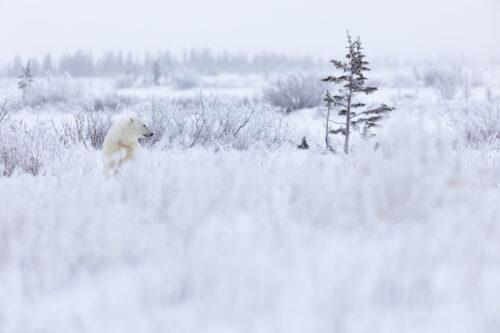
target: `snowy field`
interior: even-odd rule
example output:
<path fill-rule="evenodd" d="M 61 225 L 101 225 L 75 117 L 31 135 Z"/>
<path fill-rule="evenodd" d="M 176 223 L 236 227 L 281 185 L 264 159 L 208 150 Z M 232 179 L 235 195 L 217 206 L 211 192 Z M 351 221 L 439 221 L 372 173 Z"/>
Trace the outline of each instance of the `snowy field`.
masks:
<path fill-rule="evenodd" d="M 155 87 L 139 83 L 119 89 L 114 79 L 39 78 L 31 95 L 21 101 L 15 80 L 1 79 L 0 96 L 18 96 L 9 102 L 7 115 L 0 123 L 0 332 L 431 332 L 500 332 L 500 67 L 462 67 L 460 79 L 440 80 L 450 69 L 389 68 L 373 69 L 370 77 L 380 89 L 371 99 L 397 108 L 370 139 L 353 138 L 352 154 L 333 154 L 324 149 L 324 107 L 307 108 L 288 114 L 266 103 L 263 90 L 274 79 L 263 76 L 201 77 L 198 86 L 183 90 L 170 85 Z M 140 158 L 125 165 L 116 177 L 103 177 L 100 148 L 102 137 L 114 120 L 128 114 L 142 118 L 158 136 L 144 142 L 145 150 Z M 296 149 L 302 137 L 306 135 L 310 150 Z"/>

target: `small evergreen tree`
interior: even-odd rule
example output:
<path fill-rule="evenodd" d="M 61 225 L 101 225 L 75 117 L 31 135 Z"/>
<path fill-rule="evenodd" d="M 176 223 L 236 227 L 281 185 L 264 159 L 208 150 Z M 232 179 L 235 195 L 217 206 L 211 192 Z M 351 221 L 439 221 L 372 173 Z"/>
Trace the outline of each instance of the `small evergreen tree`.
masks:
<path fill-rule="evenodd" d="M 33 80 L 33 76 L 31 66 L 31 61 L 28 61 L 26 66 L 25 67 L 21 66 L 21 72 L 19 76 L 18 87 L 23 93 L 23 98 L 25 97 L 26 91 L 31 85 Z"/>
<path fill-rule="evenodd" d="M 298 149 L 306 150 L 309 149 L 309 145 L 307 141 L 306 136 L 303 136 L 302 140 L 300 145 L 297 146 Z"/>
<path fill-rule="evenodd" d="M 371 135 L 370 130 L 375 127 L 384 114 L 395 109 L 384 104 L 373 109 L 367 109 L 360 111 L 367 105 L 360 102 L 355 103 L 354 98 L 359 93 L 368 95 L 373 93 L 378 89 L 375 87 L 369 87 L 365 85 L 367 79 L 362 72 L 369 71 L 368 62 L 364 61 L 365 56 L 362 52 L 362 44 L 359 37 L 353 42 L 351 35 L 347 31 L 348 51 L 346 57 L 347 61 L 330 60 L 336 69 L 342 70 L 341 76 L 328 76 L 322 81 L 335 84 L 340 85 L 337 95 L 332 95 L 328 91 L 325 99 L 328 109 L 325 141 L 328 149 L 333 149 L 329 144 L 328 137 L 329 134 L 340 134 L 344 135 L 344 151 L 347 155 L 349 151 L 349 140 L 352 128 L 358 129 L 362 129 L 362 135 L 367 136 Z M 339 108 L 338 115 L 345 118 L 345 123 L 340 123 L 340 128 L 330 130 L 329 123 L 332 122 L 338 124 L 330 120 L 330 114 L 331 108 Z"/>
<path fill-rule="evenodd" d="M 50 54 L 46 54 L 44 57 L 42 64 L 42 74 L 45 75 L 52 73 L 53 69 L 53 65 L 51 56 Z"/>
<path fill-rule="evenodd" d="M 158 62 L 159 61 L 155 61 L 153 65 L 153 82 L 157 87 L 160 83 L 161 71 L 160 66 Z"/>

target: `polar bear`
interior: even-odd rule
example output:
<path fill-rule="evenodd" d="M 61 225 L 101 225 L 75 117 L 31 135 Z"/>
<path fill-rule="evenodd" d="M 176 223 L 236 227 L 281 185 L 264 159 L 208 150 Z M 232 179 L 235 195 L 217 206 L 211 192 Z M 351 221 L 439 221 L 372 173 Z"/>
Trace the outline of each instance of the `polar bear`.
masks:
<path fill-rule="evenodd" d="M 138 141 L 139 138 L 144 137 L 149 137 L 153 136 L 152 131 L 145 125 L 143 121 L 133 117 L 129 117 L 120 120 L 113 125 L 109 130 L 104 139 L 103 146 L 103 157 L 104 157 L 107 169 L 112 169 L 116 168 L 124 162 L 132 158 L 142 149 Z"/>

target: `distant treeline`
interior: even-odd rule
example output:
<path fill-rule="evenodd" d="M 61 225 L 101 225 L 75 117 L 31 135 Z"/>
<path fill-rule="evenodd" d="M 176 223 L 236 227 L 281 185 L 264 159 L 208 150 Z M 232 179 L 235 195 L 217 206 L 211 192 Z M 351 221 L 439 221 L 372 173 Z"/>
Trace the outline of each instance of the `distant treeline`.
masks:
<path fill-rule="evenodd" d="M 5 64 L 0 70 L 0 75 L 11 77 L 18 76 L 21 70 L 29 61 L 32 73 L 36 76 L 42 76 L 48 74 L 61 74 L 66 73 L 75 77 L 83 77 L 114 76 L 127 74 L 138 75 L 151 75 L 156 62 L 164 75 L 177 70 L 191 70 L 200 74 L 213 75 L 225 73 L 263 73 L 287 70 L 310 70 L 323 65 L 319 60 L 308 56 L 294 57 L 272 53 L 262 53 L 251 56 L 243 54 L 230 54 L 226 52 L 216 54 L 206 49 L 192 49 L 183 53 L 182 57 L 174 56 L 168 50 L 155 56 L 148 54 L 142 57 L 135 56 L 131 53 L 111 52 L 99 57 L 94 57 L 92 53 L 80 50 L 70 54 L 65 54 L 56 59 L 50 54 L 45 55 L 42 59 L 32 58 L 23 59 L 19 55 L 12 61 Z"/>

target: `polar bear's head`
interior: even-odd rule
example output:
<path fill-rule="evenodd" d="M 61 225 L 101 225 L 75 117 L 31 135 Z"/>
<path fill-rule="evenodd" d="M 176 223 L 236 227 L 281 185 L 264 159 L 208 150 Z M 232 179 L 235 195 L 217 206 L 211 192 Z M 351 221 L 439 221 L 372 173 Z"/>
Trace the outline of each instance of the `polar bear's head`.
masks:
<path fill-rule="evenodd" d="M 136 118 L 131 117 L 127 122 L 127 134 L 138 138 L 145 137 L 149 137 L 153 136 L 153 132 L 144 124 L 144 122 Z"/>

